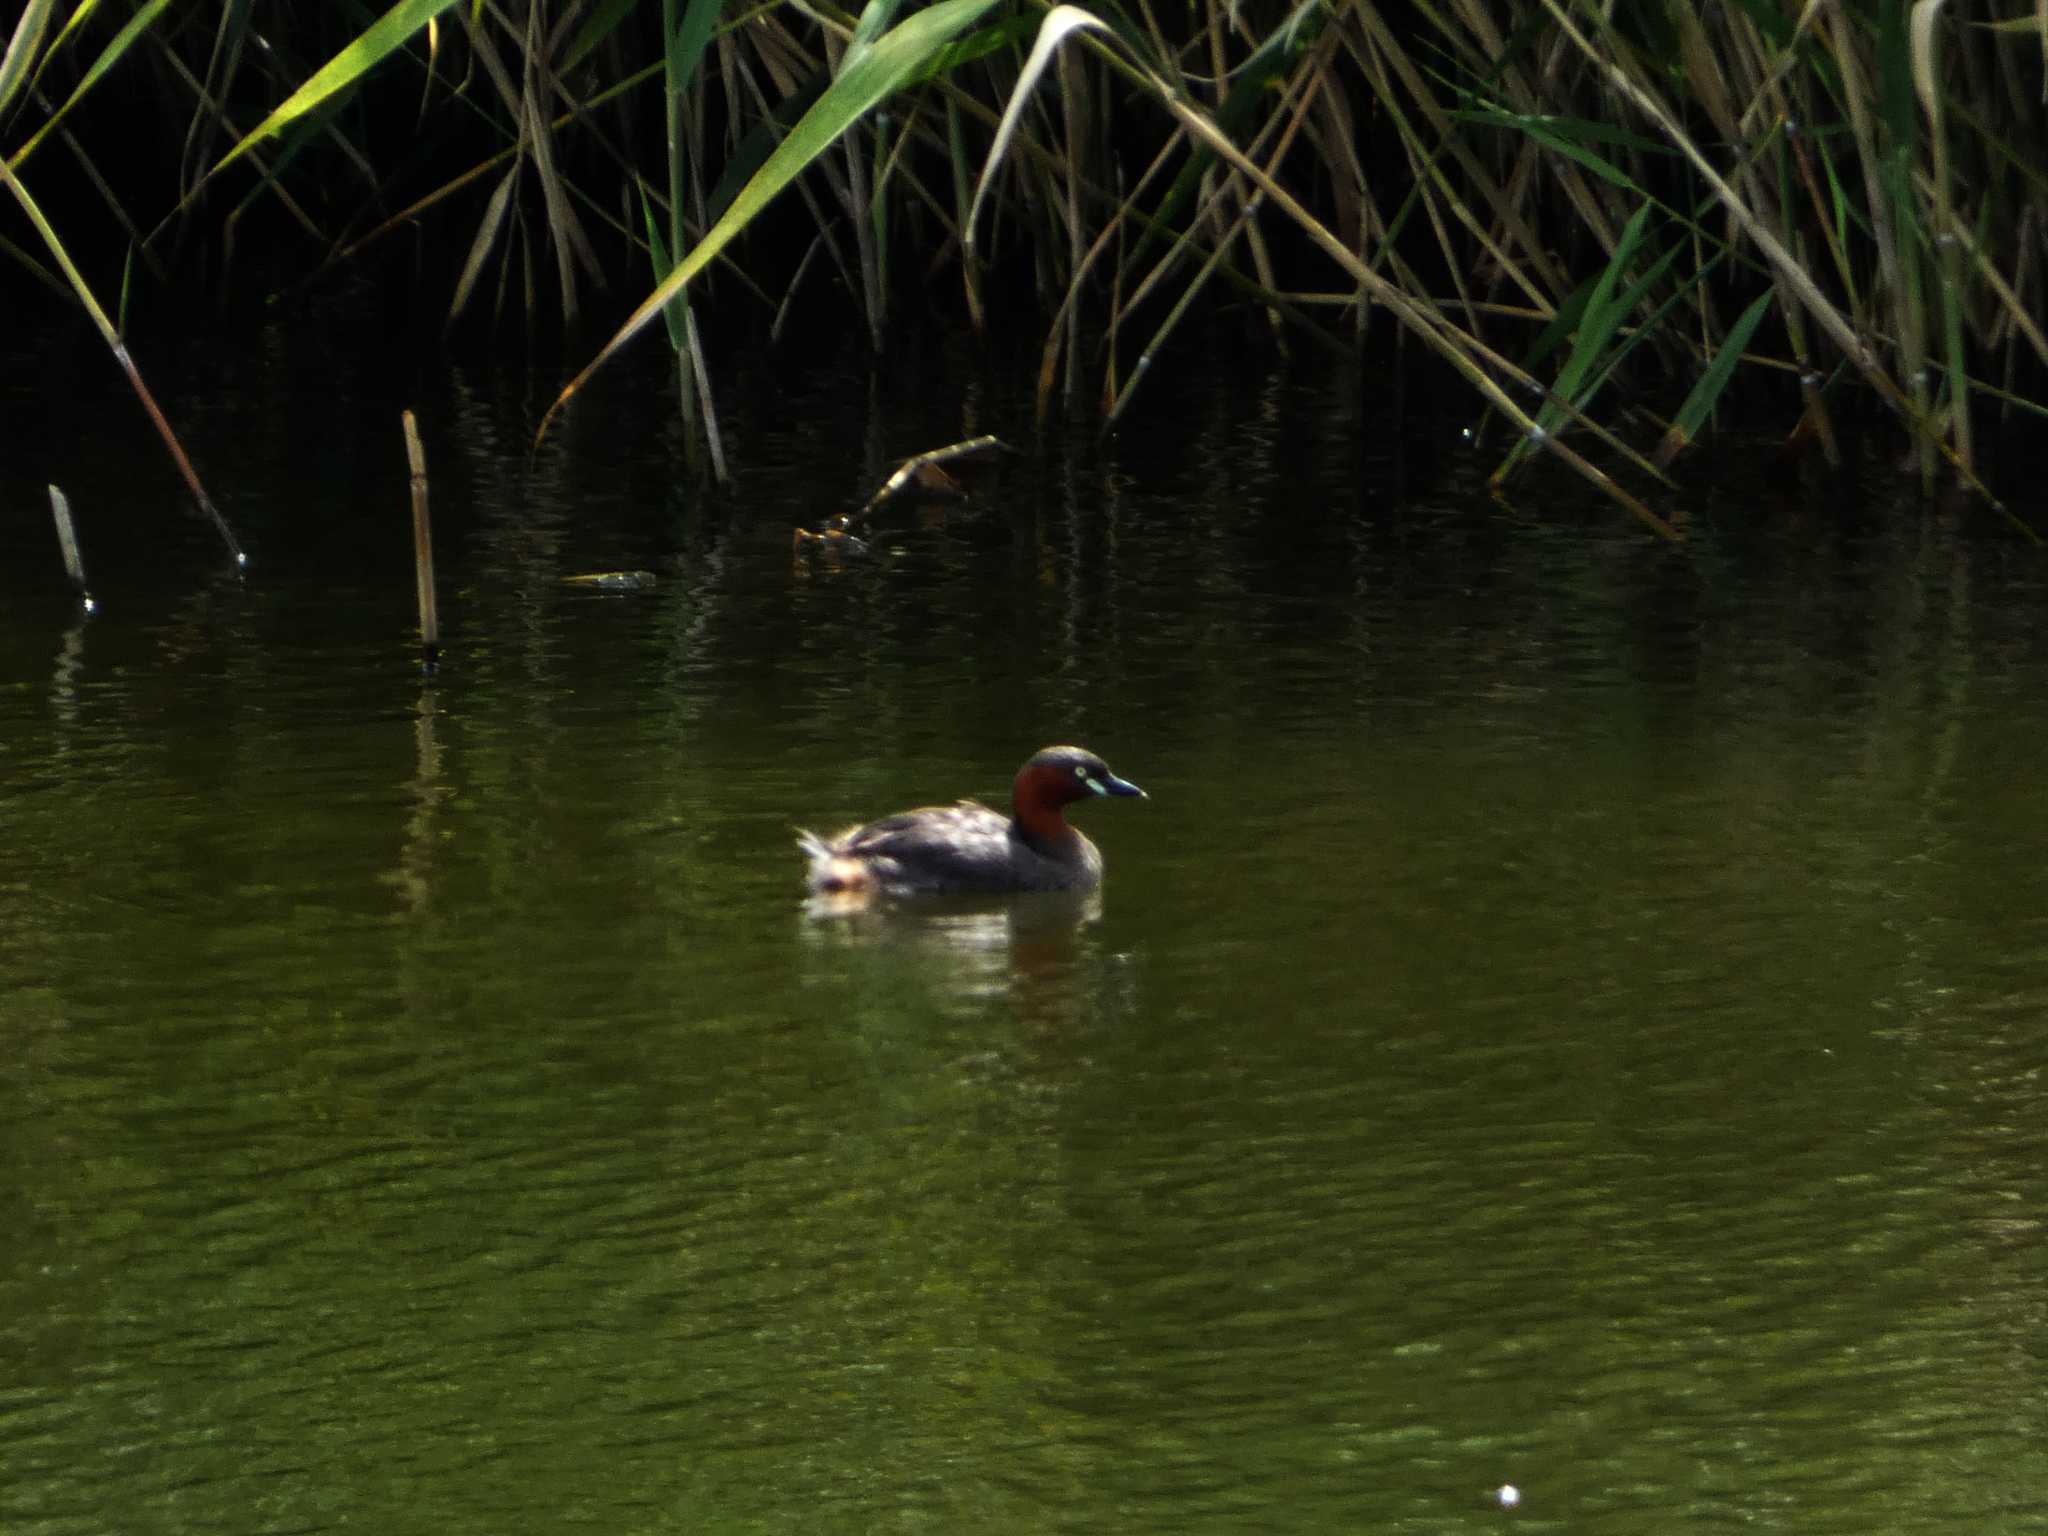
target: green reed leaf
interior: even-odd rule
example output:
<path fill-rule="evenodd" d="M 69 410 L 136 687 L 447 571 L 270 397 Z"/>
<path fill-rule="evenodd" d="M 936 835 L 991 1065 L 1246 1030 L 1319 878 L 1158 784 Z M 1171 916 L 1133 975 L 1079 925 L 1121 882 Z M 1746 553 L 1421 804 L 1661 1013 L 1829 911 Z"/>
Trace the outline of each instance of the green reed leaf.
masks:
<path fill-rule="evenodd" d="M 1652 205 L 1640 206 L 1621 235 L 1612 258 L 1596 280 L 1585 307 L 1585 317 L 1575 339 L 1573 349 L 1559 375 L 1553 393 L 1576 403 L 1579 397 L 1579 389 L 1633 307 L 1639 290 L 1634 287 L 1617 302 L 1613 293 L 1643 240 Z M 1561 423 L 1561 414 L 1554 414 L 1547 410 L 1541 424 L 1553 429 Z"/>
<path fill-rule="evenodd" d="M 58 126 L 71 111 L 126 53 L 131 45 L 152 25 L 169 4 L 171 0 L 150 0 L 115 35 L 85 72 L 71 94 L 58 109 L 41 124 L 35 133 L 12 158 L 11 163 L 18 169 L 30 158 L 41 141 Z M 4 89 L 0 89 L 0 99 L 4 99 Z"/>
<path fill-rule="evenodd" d="M 403 47 L 425 25 L 456 4 L 458 0 L 401 0 L 330 60 L 231 149 L 208 174 L 214 176 L 248 150 L 351 87 L 386 58 Z"/>
<path fill-rule="evenodd" d="M 705 198 L 706 217 L 715 223 L 760 170 L 798 121 L 816 105 L 830 81 L 821 73 L 802 84 L 789 98 L 777 104 L 769 116 L 754 125 L 733 149 L 722 174 Z"/>
<path fill-rule="evenodd" d="M 12 195 L 58 265 L 70 287 L 106 343 L 159 434 L 202 511 L 210 517 L 239 570 L 247 561 L 232 531 L 205 490 L 179 440 L 147 386 L 129 351 L 37 202 L 5 161 L 0 157 L 0 186 Z"/>
<path fill-rule="evenodd" d="M 1752 336 L 1775 301 L 1776 290 L 1767 288 L 1745 309 L 1676 413 L 1659 456 L 1659 463 L 1666 463 L 1695 438 L 1733 377 Z"/>
<path fill-rule="evenodd" d="M 688 0 L 680 23 L 669 37 L 665 57 L 667 75 L 665 87 L 671 94 L 680 95 L 688 91 L 695 78 L 704 54 L 717 30 L 722 0 Z"/>
<path fill-rule="evenodd" d="M 603 0 L 578 29 L 559 66 L 565 73 L 581 63 L 602 44 L 637 7 L 639 0 Z"/>
<path fill-rule="evenodd" d="M 980 28 L 936 52 L 914 84 L 946 76 L 966 63 L 1021 45 L 1035 30 L 1037 23 L 1030 16 L 1013 16 Z"/>
<path fill-rule="evenodd" d="M 54 8 L 54 0 L 30 0 L 16 24 L 5 54 L 0 56 L 0 113 L 4 113 L 27 76 L 40 47 L 41 39 Z"/>
<path fill-rule="evenodd" d="M 900 5 L 900 0 L 868 0 L 857 19 L 853 32 L 840 62 L 840 73 L 857 63 L 859 59 L 886 32 Z"/>
<path fill-rule="evenodd" d="M 1060 43 L 1075 31 L 1086 29 L 1109 32 L 1106 22 L 1072 5 L 1059 5 L 1046 15 L 1004 111 L 975 191 L 962 236 L 963 249 L 971 265 L 978 214 L 993 177 L 1014 138 L 1030 94 L 1051 61 Z"/>
<path fill-rule="evenodd" d="M 913 14 L 843 65 L 837 78 L 795 125 L 697 244 L 637 308 L 591 362 L 572 379 L 549 408 L 535 436 L 538 443 L 556 415 L 595 372 L 641 330 L 763 210 L 811 164 L 872 109 L 919 75 L 934 55 L 995 6 L 996 0 L 944 0 Z"/>
<path fill-rule="evenodd" d="M 1560 304 L 1522 357 L 1523 371 L 1533 374 L 1581 325 L 1587 304 L 1603 273 L 1587 279 L 1571 292 Z"/>
<path fill-rule="evenodd" d="M 1469 110 L 1452 114 L 1455 121 L 1515 130 L 1613 184 L 1630 191 L 1640 191 L 1633 177 L 1619 166 L 1589 146 L 1598 143 L 1610 143 L 1644 153 L 1669 154 L 1670 150 L 1638 136 L 1577 119 L 1512 113 L 1490 110 Z"/>
<path fill-rule="evenodd" d="M 643 184 L 639 189 L 642 212 L 650 250 L 651 263 L 657 283 L 666 278 L 673 266 L 652 201 Z M 685 319 L 679 294 L 677 300 L 664 308 L 663 317 L 673 350 L 680 354 L 686 343 Z"/>

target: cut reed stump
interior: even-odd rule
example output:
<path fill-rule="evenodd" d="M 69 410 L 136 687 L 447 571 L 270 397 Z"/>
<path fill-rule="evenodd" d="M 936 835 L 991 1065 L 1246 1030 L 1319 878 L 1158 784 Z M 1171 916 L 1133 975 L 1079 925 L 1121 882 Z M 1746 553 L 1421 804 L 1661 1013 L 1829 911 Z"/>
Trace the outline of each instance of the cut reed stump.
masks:
<path fill-rule="evenodd" d="M 79 598 L 84 612 L 90 614 L 96 610 L 96 602 L 90 593 L 67 497 L 53 484 L 48 487 L 56 530 L 66 574 Z"/>
<path fill-rule="evenodd" d="M 425 458 L 414 415 L 409 409 L 401 414 L 410 472 L 417 594 L 420 617 L 422 667 L 429 676 L 437 670 L 440 651 L 428 498 L 429 490 Z"/>

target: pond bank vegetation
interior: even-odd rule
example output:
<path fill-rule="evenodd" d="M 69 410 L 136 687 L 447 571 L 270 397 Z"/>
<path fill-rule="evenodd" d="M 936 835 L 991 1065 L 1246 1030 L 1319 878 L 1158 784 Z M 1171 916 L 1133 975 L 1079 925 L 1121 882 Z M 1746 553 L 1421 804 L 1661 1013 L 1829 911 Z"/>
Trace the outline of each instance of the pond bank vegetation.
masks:
<path fill-rule="evenodd" d="M 585 344 L 549 421 L 597 366 L 658 320 L 706 474 L 726 475 L 716 404 L 722 342 L 838 323 L 881 347 L 907 314 L 935 309 L 967 326 L 1026 311 L 1040 335 L 1038 408 L 1124 420 L 1189 324 L 1250 320 L 1276 348 L 1426 355 L 1464 381 L 1499 437 L 1498 487 L 1541 454 L 1560 460 L 1660 535 L 1676 536 L 1655 505 L 1673 466 L 1731 400 L 1770 405 L 1785 439 L 1838 458 L 1843 412 L 1881 414 L 1924 488 L 1959 483 L 2004 510 L 1980 471 L 1985 432 L 2040 421 L 2047 397 L 2048 35 L 2038 9 L 2013 1 L 2006 21 L 1932 0 L 1601 7 L 1567 0 L 1450 0 L 1422 6 L 1091 0 L 1085 8 L 1000 0 L 872 1 L 856 13 L 811 0 L 402 0 L 380 16 L 351 4 L 27 0 L 0 59 L 0 282 L 83 306 L 125 367 L 124 316 L 143 307 L 293 295 L 331 281 L 430 284 L 443 325 L 532 331 L 627 316 L 603 345 Z"/>

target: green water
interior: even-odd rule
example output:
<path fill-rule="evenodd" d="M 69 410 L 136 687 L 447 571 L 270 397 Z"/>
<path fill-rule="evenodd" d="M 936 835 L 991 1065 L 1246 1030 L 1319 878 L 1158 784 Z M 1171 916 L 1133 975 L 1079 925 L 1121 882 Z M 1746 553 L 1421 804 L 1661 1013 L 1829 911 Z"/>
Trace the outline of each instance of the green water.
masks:
<path fill-rule="evenodd" d="M 1149 437 L 1043 445 L 965 507 L 892 512 L 869 559 L 842 567 L 792 558 L 788 531 L 858 502 L 897 456 L 984 429 L 1031 442 L 1026 402 L 985 383 L 741 392 L 729 407 L 745 484 L 712 503 L 683 489 L 660 413 L 599 395 L 529 469 L 530 388 L 453 373 L 417 397 L 434 465 L 448 664 L 430 683 L 414 667 L 397 399 L 290 355 L 181 379 L 197 450 L 257 561 L 246 586 L 228 580 L 141 431 L 9 468 L 0 619 L 0 1527 L 12 1536 L 100 1532 L 511 1531 L 2048 1531 L 2048 1127 L 2041 560 L 1996 527 L 1891 505 L 1882 479 L 1823 506 L 1774 474 L 1692 496 L 1693 552 L 1679 559 L 1562 486 L 1518 509 L 1488 504 L 1477 460 L 1409 498 L 1342 387 L 1241 369 L 1189 370 Z M 1111 869 L 1101 903 L 819 920 L 803 912 L 793 831 L 968 793 L 995 799 L 1031 748 L 1068 738 L 1092 745 L 1152 796 L 1081 810 Z M 63 596 L 35 496 L 54 477 L 82 511 L 103 612 L 81 624 Z M 651 593 L 591 597 L 558 577 L 635 565 L 661 574 Z"/>

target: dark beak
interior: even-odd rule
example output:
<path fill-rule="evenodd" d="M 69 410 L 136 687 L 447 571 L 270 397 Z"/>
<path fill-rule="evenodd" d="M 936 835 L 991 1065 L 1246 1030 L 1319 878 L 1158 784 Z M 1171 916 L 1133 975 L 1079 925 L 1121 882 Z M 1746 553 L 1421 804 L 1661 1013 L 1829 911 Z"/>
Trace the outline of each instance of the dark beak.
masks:
<path fill-rule="evenodd" d="M 1110 796 L 1148 798 L 1140 787 L 1116 776 L 1112 773 L 1106 773 L 1101 782 L 1101 792 Z"/>

